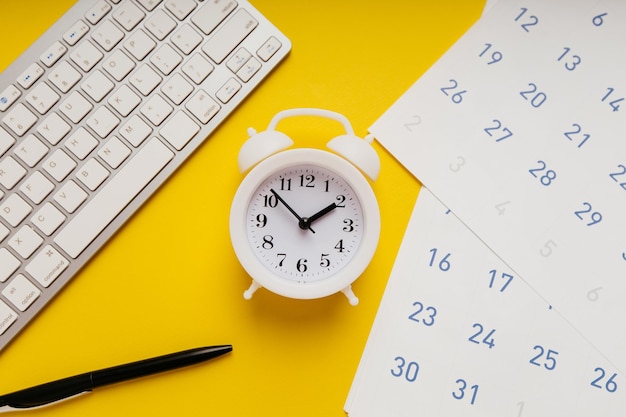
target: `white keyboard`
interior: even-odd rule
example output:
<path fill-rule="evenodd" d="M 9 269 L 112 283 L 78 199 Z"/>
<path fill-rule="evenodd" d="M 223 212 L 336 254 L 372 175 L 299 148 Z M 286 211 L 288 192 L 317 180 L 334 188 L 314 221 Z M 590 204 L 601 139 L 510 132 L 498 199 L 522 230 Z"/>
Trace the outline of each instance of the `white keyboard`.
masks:
<path fill-rule="evenodd" d="M 0 351 L 33 318 L 162 183 L 291 50 L 290 41 L 245 0 L 80 0 L 0 76 Z"/>

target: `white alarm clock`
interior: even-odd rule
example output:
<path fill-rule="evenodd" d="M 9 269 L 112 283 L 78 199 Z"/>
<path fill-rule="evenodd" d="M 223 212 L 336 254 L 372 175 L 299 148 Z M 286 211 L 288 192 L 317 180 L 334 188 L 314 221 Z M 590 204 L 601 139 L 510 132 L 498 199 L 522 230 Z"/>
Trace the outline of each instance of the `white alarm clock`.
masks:
<path fill-rule="evenodd" d="M 249 170 L 235 194 L 230 213 L 230 232 L 233 248 L 241 264 L 252 279 L 252 285 L 243 295 L 248 300 L 260 286 L 282 296 L 301 299 L 321 298 L 340 291 L 346 295 L 353 306 L 359 303 L 350 286 L 360 276 L 372 259 L 379 239 L 380 217 L 377 200 L 366 176 L 375 181 L 381 168 L 379 158 L 371 144 L 373 137 L 360 138 L 356 136 L 348 119 L 337 113 L 321 109 L 300 108 L 282 111 L 273 117 L 267 130 L 258 133 L 249 128 L 249 138 L 241 148 L 238 161 L 241 173 Z M 303 115 L 329 118 L 342 123 L 346 133 L 329 141 L 326 145 L 331 151 L 309 148 L 287 149 L 295 143 L 285 134 L 274 129 L 283 118 Z"/>

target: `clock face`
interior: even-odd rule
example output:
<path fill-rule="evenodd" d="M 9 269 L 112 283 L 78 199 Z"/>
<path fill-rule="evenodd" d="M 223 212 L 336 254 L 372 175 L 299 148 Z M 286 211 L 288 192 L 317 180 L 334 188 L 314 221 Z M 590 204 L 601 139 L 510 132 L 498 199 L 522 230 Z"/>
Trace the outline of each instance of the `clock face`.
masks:
<path fill-rule="evenodd" d="M 259 262 L 275 276 L 296 283 L 312 283 L 327 279 L 340 272 L 357 254 L 364 232 L 364 212 L 358 195 L 346 179 L 327 167 L 311 164 L 296 164 L 282 167 L 265 176 L 251 195 L 245 214 L 245 228 L 249 245 Z"/>

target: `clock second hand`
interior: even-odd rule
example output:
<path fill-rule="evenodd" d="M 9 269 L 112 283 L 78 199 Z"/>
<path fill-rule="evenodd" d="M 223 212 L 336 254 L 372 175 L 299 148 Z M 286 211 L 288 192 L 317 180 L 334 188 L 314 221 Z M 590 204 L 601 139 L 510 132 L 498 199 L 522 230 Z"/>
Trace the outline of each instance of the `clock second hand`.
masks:
<path fill-rule="evenodd" d="M 290 207 L 287 203 L 274 189 L 270 189 L 270 192 L 289 210 L 298 220 L 299 227 L 304 230 L 309 229 L 312 233 L 316 233 L 315 232 L 310 226 L 309 221 L 304 219 L 297 214 L 294 209 Z"/>

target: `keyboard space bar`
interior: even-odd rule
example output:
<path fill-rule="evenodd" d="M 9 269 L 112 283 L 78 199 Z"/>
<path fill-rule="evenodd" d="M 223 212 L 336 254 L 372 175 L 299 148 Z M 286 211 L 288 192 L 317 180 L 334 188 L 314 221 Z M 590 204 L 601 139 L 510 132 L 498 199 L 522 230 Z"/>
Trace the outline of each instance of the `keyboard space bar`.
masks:
<path fill-rule="evenodd" d="M 87 204 L 65 227 L 54 239 L 55 243 L 69 255 L 74 258 L 78 257 L 83 251 L 102 231 L 166 165 L 175 155 L 161 142 L 157 138 L 153 138 L 125 165 L 116 174 Z"/>

